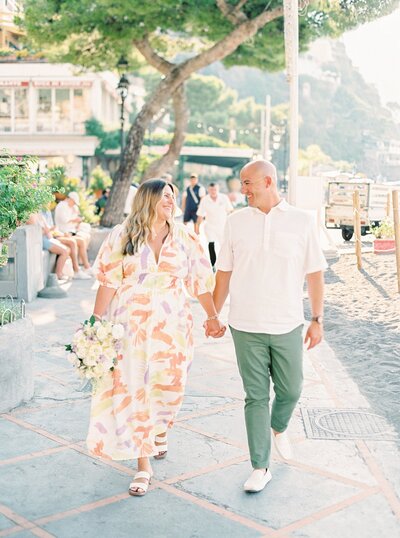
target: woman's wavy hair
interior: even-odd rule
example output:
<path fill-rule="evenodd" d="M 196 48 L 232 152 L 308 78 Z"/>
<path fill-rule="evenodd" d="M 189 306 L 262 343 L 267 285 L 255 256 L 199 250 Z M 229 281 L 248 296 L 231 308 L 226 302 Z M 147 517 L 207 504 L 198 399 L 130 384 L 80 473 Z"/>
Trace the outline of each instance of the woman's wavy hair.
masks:
<path fill-rule="evenodd" d="M 122 249 L 123 255 L 133 255 L 137 253 L 141 245 L 148 241 L 151 237 L 153 225 L 157 217 L 156 212 L 156 207 L 162 196 L 162 192 L 167 185 L 175 196 L 174 186 L 170 183 L 161 179 L 149 179 L 140 185 L 133 200 L 132 209 L 125 222 L 125 228 L 122 240 Z M 167 222 L 170 231 L 172 230 L 174 211 L 171 220 Z"/>

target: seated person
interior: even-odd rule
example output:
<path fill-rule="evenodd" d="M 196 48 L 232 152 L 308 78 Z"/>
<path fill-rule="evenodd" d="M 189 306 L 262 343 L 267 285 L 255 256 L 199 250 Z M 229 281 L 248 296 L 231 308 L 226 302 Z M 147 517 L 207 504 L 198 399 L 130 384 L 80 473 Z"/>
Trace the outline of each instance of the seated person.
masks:
<path fill-rule="evenodd" d="M 52 252 L 59 253 L 54 249 L 54 245 L 60 245 L 68 250 L 68 254 L 71 258 L 74 274 L 73 279 L 89 279 L 91 275 L 80 269 L 78 261 L 78 246 L 74 236 L 63 235 L 60 231 L 55 228 L 52 216 L 50 210 L 43 210 L 38 216 L 38 223 L 41 225 L 43 234 L 43 248 Z M 51 245 L 53 250 L 45 246 L 45 243 Z M 57 277 L 60 278 L 57 270 L 56 269 Z M 65 260 L 62 266 L 64 266 Z M 46 236 L 47 242 L 45 239 Z"/>
<path fill-rule="evenodd" d="M 78 255 L 84 267 L 84 270 L 91 275 L 91 268 L 87 254 L 87 242 L 90 237 L 90 233 L 84 232 L 83 234 L 79 228 L 83 220 L 79 212 L 79 197 L 77 192 L 71 191 L 66 199 L 58 203 L 55 210 L 55 221 L 56 229 L 62 233 L 64 238 L 73 237 L 78 249 Z"/>
<path fill-rule="evenodd" d="M 102 195 L 95 203 L 95 207 L 96 207 L 95 211 L 94 211 L 96 215 L 101 215 L 104 211 L 104 209 L 108 200 L 110 189 L 105 189 L 102 191 Z"/>

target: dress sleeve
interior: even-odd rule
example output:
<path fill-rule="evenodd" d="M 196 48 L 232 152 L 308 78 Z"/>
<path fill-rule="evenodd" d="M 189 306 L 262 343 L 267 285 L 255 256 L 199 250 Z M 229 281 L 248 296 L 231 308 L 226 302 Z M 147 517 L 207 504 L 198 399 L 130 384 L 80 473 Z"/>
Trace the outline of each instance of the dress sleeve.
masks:
<path fill-rule="evenodd" d="M 189 233 L 187 238 L 188 244 L 187 252 L 188 258 L 188 274 L 185 280 L 185 285 L 188 292 L 193 298 L 208 292 L 212 293 L 215 285 L 214 276 L 210 262 L 200 243 L 198 236 L 191 233 Z"/>
<path fill-rule="evenodd" d="M 93 268 L 96 278 L 102 286 L 116 289 L 121 286 L 123 277 L 123 259 L 121 239 L 122 227 L 121 225 L 117 225 L 110 233 L 103 243 L 96 258 Z"/>

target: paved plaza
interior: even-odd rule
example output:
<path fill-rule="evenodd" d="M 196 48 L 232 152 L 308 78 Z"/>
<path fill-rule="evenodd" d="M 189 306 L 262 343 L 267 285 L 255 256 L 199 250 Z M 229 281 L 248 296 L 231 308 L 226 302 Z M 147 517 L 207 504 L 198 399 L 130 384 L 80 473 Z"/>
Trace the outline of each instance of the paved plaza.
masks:
<path fill-rule="evenodd" d="M 326 342 L 305 355 L 305 381 L 303 394 L 289 428 L 289 434 L 294 446 L 294 459 L 285 463 L 274 451 L 271 467 L 273 478 L 262 493 L 249 495 L 241 489 L 250 472 L 243 413 L 243 392 L 235 361 L 232 341 L 229 335 L 219 340 L 205 339 L 202 328 L 203 315 L 198 304 L 194 302 L 196 350 L 183 407 L 170 437 L 167 460 L 153 461 L 154 479 L 147 495 L 142 498 L 129 497 L 127 489 L 134 470 L 134 462 L 101 461 L 88 455 L 85 444 L 90 402 L 88 395 L 79 391 L 81 384 L 66 359 L 63 346 L 70 341 L 77 324 L 90 315 L 95 294 L 94 281 L 75 281 L 64 286 L 69 296 L 63 299 L 37 299 L 26 307 L 35 325 L 35 396 L 33 400 L 0 417 L 0 537 L 119 538 L 215 538 L 289 537 L 392 538 L 400 536 L 400 472 L 398 443 L 391 428 L 380 423 L 379 431 L 368 431 L 357 417 L 357 410 L 368 410 L 369 406 Z M 342 416 L 342 435 L 312 417 Z"/>

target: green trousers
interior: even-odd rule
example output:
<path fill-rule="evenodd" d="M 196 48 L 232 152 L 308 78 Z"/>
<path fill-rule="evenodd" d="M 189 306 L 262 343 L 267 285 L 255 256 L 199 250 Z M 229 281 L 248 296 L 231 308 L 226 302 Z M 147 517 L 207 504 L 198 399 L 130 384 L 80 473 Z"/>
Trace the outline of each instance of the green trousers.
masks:
<path fill-rule="evenodd" d="M 233 338 L 239 370 L 242 379 L 245 392 L 245 420 L 251 461 L 253 468 L 268 468 L 269 464 L 271 448 L 271 428 L 278 432 L 282 432 L 286 430 L 293 411 L 300 397 L 303 382 L 302 363 L 303 348 L 302 335 L 303 324 L 288 333 L 276 335 L 240 331 L 230 327 Z M 272 379 L 275 395 L 270 414 L 270 379 Z"/>

